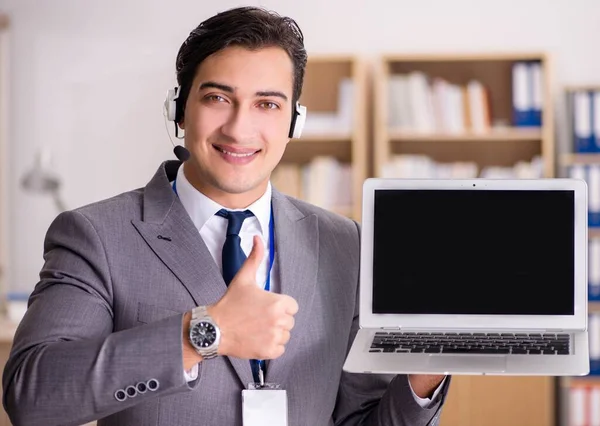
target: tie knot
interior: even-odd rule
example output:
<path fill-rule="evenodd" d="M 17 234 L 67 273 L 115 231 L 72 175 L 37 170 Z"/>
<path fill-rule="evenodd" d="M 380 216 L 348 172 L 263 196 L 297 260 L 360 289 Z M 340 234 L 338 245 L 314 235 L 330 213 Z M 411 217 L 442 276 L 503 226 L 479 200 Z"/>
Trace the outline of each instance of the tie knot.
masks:
<path fill-rule="evenodd" d="M 221 209 L 216 214 L 227 219 L 228 219 L 227 235 L 238 235 L 241 229 L 243 221 L 248 217 L 253 216 L 252 212 L 248 210 L 242 211 L 230 211 L 225 209 Z"/>

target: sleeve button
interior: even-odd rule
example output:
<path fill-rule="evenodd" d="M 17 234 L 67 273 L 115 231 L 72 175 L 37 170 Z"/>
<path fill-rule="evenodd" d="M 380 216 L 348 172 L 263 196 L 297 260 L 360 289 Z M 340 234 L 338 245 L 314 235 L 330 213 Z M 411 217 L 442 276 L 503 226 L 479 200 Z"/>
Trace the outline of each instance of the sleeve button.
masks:
<path fill-rule="evenodd" d="M 146 383 L 142 382 L 141 382 L 136 385 L 137 391 L 138 393 L 142 394 L 146 393 L 148 389 Z"/>
<path fill-rule="evenodd" d="M 132 386 L 128 386 L 126 389 L 126 392 L 129 397 L 134 397 L 137 395 L 137 391 L 136 387 Z"/>
<path fill-rule="evenodd" d="M 124 401 L 127 397 L 127 396 L 124 390 L 120 389 L 115 392 L 115 398 L 120 402 Z"/>
<path fill-rule="evenodd" d="M 159 384 L 158 380 L 154 379 L 150 379 L 147 383 L 147 388 L 151 391 L 155 391 L 159 388 Z"/>

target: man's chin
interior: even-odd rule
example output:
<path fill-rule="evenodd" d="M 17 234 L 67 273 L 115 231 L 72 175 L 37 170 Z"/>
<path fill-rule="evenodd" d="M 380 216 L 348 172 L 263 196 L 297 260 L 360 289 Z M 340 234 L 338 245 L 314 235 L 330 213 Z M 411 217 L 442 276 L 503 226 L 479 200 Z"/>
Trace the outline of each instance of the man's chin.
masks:
<path fill-rule="evenodd" d="M 223 181 L 217 182 L 216 187 L 223 192 L 234 195 L 241 195 L 257 191 L 264 186 L 266 189 L 266 180 L 262 180 L 258 182 Z"/>

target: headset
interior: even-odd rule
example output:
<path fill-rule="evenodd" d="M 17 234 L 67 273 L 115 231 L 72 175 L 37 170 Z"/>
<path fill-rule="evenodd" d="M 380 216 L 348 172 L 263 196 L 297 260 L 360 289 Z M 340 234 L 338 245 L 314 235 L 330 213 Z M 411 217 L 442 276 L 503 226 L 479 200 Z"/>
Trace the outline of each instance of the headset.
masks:
<path fill-rule="evenodd" d="M 168 90 L 164 103 L 164 111 L 165 119 L 169 121 L 175 122 L 175 136 L 179 139 L 183 139 L 183 136 L 179 138 L 179 127 L 176 121 L 180 112 L 177 107 L 177 105 L 181 90 L 181 86 L 179 86 Z M 292 116 L 288 137 L 297 139 L 301 137 L 306 120 L 307 108 L 297 102 L 296 103 Z M 181 161 L 185 161 L 189 156 L 189 151 L 186 156 L 183 150 L 187 151 L 184 147 L 175 146 L 175 154 Z M 185 160 L 182 160 L 181 156 L 185 156 Z"/>

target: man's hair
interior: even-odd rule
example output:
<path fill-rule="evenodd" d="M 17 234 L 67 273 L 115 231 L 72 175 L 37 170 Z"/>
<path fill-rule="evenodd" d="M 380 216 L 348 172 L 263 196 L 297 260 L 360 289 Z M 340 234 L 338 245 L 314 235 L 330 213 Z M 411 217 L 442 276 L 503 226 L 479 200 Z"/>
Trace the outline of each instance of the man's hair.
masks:
<path fill-rule="evenodd" d="M 304 37 L 297 23 L 289 17 L 283 17 L 274 12 L 258 7 L 239 7 L 222 12 L 206 20 L 193 30 L 180 48 L 176 62 L 177 81 L 181 87 L 177 105 L 176 123 L 183 119 L 184 110 L 194 77 L 199 66 L 207 57 L 230 46 L 238 46 L 253 50 L 269 47 L 279 47 L 286 51 L 293 63 L 294 70 L 293 81 L 293 93 L 292 97 L 293 105 L 298 100 L 301 94 L 307 58 L 307 54 L 304 45 Z"/>

